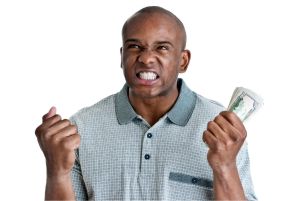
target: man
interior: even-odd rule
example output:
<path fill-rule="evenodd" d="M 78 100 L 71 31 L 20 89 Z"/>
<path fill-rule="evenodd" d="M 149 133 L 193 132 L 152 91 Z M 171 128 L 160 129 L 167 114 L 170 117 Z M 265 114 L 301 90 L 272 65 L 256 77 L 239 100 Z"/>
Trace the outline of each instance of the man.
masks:
<path fill-rule="evenodd" d="M 46 199 L 65 200 L 85 200 L 89 199 L 102 200 L 117 200 L 121 199 L 132 200 L 190 200 L 207 200 L 211 199 L 222 200 L 256 200 L 253 190 L 249 170 L 249 164 L 247 148 L 244 142 L 246 135 L 246 131 L 242 123 L 234 113 L 226 111 L 218 104 L 192 92 L 186 85 L 182 79 L 178 79 L 178 74 L 186 72 L 190 59 L 190 52 L 185 49 L 186 35 L 182 22 L 172 13 L 160 7 L 146 7 L 136 13 L 126 21 L 122 29 L 123 45 L 121 49 L 121 64 L 126 81 L 125 87 L 118 93 L 108 97 L 92 106 L 81 110 L 69 120 L 61 120 L 54 107 L 43 117 L 43 123 L 37 128 L 36 133 L 41 148 L 45 155 L 47 168 Z"/>

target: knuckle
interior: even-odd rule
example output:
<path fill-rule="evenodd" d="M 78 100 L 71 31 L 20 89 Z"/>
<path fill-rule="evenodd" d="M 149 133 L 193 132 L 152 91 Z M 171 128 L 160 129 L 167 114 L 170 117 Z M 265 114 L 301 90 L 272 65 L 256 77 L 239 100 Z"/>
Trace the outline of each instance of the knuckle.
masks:
<path fill-rule="evenodd" d="M 222 116 L 227 116 L 227 114 L 231 111 L 222 111 L 218 114 Z"/>
<path fill-rule="evenodd" d="M 230 111 L 226 114 L 229 119 L 233 120 L 237 119 L 237 116 L 234 112 Z"/>
<path fill-rule="evenodd" d="M 245 137 L 242 135 L 237 135 L 236 139 L 235 137 L 235 142 L 239 143 L 244 141 Z"/>
<path fill-rule="evenodd" d="M 61 145 L 64 150 L 70 150 L 70 141 L 65 139 L 63 141 L 62 139 Z"/>
<path fill-rule="evenodd" d="M 208 128 L 212 128 L 214 126 L 214 122 L 213 121 L 209 121 L 207 125 Z"/>
<path fill-rule="evenodd" d="M 64 119 L 60 121 L 62 122 L 62 123 L 67 126 L 71 125 L 71 123 L 68 119 Z"/>
<path fill-rule="evenodd" d="M 217 123 L 222 123 L 223 121 L 223 117 L 220 115 L 219 115 L 215 117 L 214 121 Z"/>
<path fill-rule="evenodd" d="M 37 137 L 42 135 L 46 132 L 47 128 L 45 128 L 45 124 L 43 123 L 37 127 L 35 131 L 35 133 Z"/>
<path fill-rule="evenodd" d="M 234 141 L 230 140 L 226 140 L 225 143 L 226 146 L 229 147 L 233 145 L 234 143 Z"/>
<path fill-rule="evenodd" d="M 245 138 L 246 138 L 248 134 L 246 130 L 243 135 L 244 137 Z"/>
<path fill-rule="evenodd" d="M 204 142 L 206 140 L 207 136 L 206 134 L 207 132 L 206 133 L 207 130 L 203 132 L 202 139 Z"/>
<path fill-rule="evenodd" d="M 241 126 L 237 126 L 237 131 L 239 132 L 241 136 L 246 136 L 247 135 L 247 131 L 243 125 L 243 123 Z"/>
<path fill-rule="evenodd" d="M 55 135 L 56 136 L 51 137 L 51 143 L 54 144 L 58 144 L 60 140 L 60 138 L 59 137 Z"/>
<path fill-rule="evenodd" d="M 77 126 L 73 125 L 70 125 L 70 129 L 71 129 L 73 133 L 77 133 L 78 129 L 77 131 Z"/>
<path fill-rule="evenodd" d="M 55 117 L 60 120 L 62 119 L 60 115 L 58 114 L 56 114 Z"/>
<path fill-rule="evenodd" d="M 216 151 L 219 152 L 223 152 L 225 150 L 223 145 L 220 143 L 216 143 L 216 144 L 215 148 L 216 146 Z"/>
<path fill-rule="evenodd" d="M 38 137 L 40 134 L 41 130 L 41 126 L 38 126 L 35 131 L 35 135 Z"/>
<path fill-rule="evenodd" d="M 216 121 L 220 119 L 221 117 L 221 115 L 217 115 L 214 119 L 214 121 Z"/>
<path fill-rule="evenodd" d="M 50 137 L 52 134 L 51 129 L 49 128 L 45 130 L 44 135 L 45 138 L 50 138 Z"/>
<path fill-rule="evenodd" d="M 242 131 L 241 139 L 244 140 L 245 140 L 247 136 L 247 132 L 245 130 L 243 133 Z"/>
<path fill-rule="evenodd" d="M 61 120 L 61 116 L 57 114 L 52 117 L 46 120 L 45 122 L 48 121 L 50 121 L 54 123 L 55 122 L 57 122 Z"/>
<path fill-rule="evenodd" d="M 46 118 L 47 114 L 44 114 L 42 117 L 43 120 Z"/>

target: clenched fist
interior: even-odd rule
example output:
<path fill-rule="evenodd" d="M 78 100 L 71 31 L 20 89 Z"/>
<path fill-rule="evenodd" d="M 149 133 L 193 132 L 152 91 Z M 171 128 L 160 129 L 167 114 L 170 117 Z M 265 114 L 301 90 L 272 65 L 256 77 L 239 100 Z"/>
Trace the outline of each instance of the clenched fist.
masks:
<path fill-rule="evenodd" d="M 61 178 L 66 176 L 70 174 L 72 168 L 75 161 L 75 154 L 74 150 L 79 147 L 80 143 L 80 137 L 77 131 L 77 127 L 74 125 L 72 125 L 70 121 L 66 119 L 62 120 L 60 115 L 56 114 L 56 108 L 52 107 L 48 113 L 43 116 L 43 121 L 41 125 L 35 131 L 40 147 L 44 154 L 46 159 L 47 173 L 47 177 L 52 178 Z"/>
<path fill-rule="evenodd" d="M 247 133 L 245 128 L 242 122 L 235 113 L 227 111 L 223 111 L 212 121 L 208 122 L 207 130 L 204 131 L 203 136 L 203 141 L 207 144 L 209 148 L 208 155 L 208 161 L 213 171 L 223 171 L 224 169 L 236 167 L 236 157 L 246 137 Z"/>

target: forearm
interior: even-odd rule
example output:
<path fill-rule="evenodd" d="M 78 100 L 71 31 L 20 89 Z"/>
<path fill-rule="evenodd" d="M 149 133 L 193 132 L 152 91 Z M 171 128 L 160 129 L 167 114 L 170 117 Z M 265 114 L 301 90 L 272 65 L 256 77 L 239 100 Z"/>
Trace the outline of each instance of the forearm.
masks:
<path fill-rule="evenodd" d="M 215 200 L 246 200 L 244 193 L 244 192 L 239 176 L 238 171 L 236 167 L 231 168 L 233 169 L 228 169 L 216 171 L 213 171 L 213 184 Z"/>
<path fill-rule="evenodd" d="M 64 178 L 53 178 L 47 177 L 46 187 L 45 196 L 45 200 L 75 200 L 74 192 L 73 190 L 71 178 L 72 177 L 68 176 Z"/>

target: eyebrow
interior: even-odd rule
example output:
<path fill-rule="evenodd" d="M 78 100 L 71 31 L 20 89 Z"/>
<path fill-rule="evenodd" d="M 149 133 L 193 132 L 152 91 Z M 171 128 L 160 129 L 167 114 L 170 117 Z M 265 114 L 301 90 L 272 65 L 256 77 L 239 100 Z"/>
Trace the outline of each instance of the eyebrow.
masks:
<path fill-rule="evenodd" d="M 158 45 L 167 44 L 173 47 L 175 46 L 170 42 L 168 41 L 155 41 L 154 43 Z M 142 42 L 138 39 L 132 38 L 125 40 L 124 44 L 131 42 L 136 42 L 140 43 Z"/>
<path fill-rule="evenodd" d="M 131 38 L 126 40 L 125 40 L 124 44 L 131 42 L 136 42 L 141 43 L 141 41 L 137 39 Z"/>
<path fill-rule="evenodd" d="M 156 41 L 155 43 L 160 45 L 165 44 L 167 44 L 173 47 L 175 46 L 170 42 L 168 41 Z"/>

